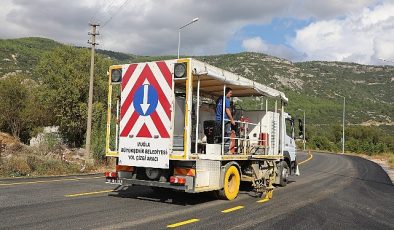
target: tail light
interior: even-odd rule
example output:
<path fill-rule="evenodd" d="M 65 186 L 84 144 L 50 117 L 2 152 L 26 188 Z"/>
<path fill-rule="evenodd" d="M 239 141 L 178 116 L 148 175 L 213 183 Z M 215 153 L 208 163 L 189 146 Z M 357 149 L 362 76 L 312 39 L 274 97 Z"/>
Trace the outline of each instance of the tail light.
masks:
<path fill-rule="evenodd" d="M 171 176 L 170 179 L 170 183 L 173 184 L 184 185 L 186 182 L 186 178 L 184 177 L 175 176 Z"/>
<path fill-rule="evenodd" d="M 118 173 L 116 172 L 105 172 L 104 175 L 106 178 L 106 183 L 111 184 L 116 184 L 120 185 L 122 184 L 122 180 L 120 178 L 119 180 Z"/>
<path fill-rule="evenodd" d="M 118 173 L 116 172 L 105 172 L 104 175 L 105 177 L 110 178 L 117 178 L 118 177 Z"/>

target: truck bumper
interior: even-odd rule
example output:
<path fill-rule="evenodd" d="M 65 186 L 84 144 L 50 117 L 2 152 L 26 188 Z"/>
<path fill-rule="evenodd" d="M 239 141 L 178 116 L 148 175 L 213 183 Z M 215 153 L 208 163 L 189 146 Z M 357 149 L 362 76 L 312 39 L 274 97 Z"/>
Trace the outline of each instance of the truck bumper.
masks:
<path fill-rule="evenodd" d="M 127 186 L 137 185 L 154 187 L 158 187 L 171 189 L 180 191 L 193 192 L 193 190 L 191 187 L 190 190 L 188 185 L 173 185 L 168 182 L 150 181 L 147 180 L 131 179 L 122 178 L 122 185 Z"/>

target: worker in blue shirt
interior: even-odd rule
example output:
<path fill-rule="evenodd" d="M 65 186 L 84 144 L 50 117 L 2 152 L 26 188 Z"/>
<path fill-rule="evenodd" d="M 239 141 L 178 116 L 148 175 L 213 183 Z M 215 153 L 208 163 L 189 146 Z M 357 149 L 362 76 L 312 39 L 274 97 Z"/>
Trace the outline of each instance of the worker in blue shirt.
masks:
<path fill-rule="evenodd" d="M 231 125 L 235 125 L 235 122 L 231 113 L 230 104 L 230 99 L 232 95 L 232 89 L 228 87 L 225 90 L 225 111 L 224 117 L 223 114 L 223 96 L 219 97 L 216 102 L 216 121 L 221 123 L 223 120 L 223 116 L 226 124 L 226 121 L 230 121 Z M 225 125 L 225 134 L 228 134 L 230 131 L 231 126 L 229 125 Z"/>
<path fill-rule="evenodd" d="M 216 104 L 216 122 L 218 122 L 220 126 L 222 126 L 223 118 L 224 118 L 225 123 L 224 134 L 225 137 L 235 138 L 235 133 L 231 129 L 233 125 L 235 128 L 235 122 L 231 113 L 230 104 L 230 99 L 232 95 L 232 89 L 228 87 L 228 88 L 225 89 L 225 95 L 224 97 L 222 96 L 217 99 Z M 225 139 L 225 152 L 230 151 L 231 154 L 235 153 L 234 152 L 234 147 L 235 145 L 234 140 Z M 225 99 L 224 102 L 225 110 L 224 108 L 225 113 L 223 117 L 223 97 Z M 230 146 L 227 145 L 230 144 Z"/>

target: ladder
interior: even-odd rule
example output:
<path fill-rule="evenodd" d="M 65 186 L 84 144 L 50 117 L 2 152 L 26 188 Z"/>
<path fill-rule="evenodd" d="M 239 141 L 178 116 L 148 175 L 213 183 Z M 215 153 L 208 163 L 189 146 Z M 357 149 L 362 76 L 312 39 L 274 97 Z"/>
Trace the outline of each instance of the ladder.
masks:
<path fill-rule="evenodd" d="M 276 143 L 275 139 L 277 132 L 278 126 L 277 128 L 278 124 L 278 123 L 275 118 L 275 113 L 271 113 L 272 115 L 271 133 L 270 144 L 272 148 L 272 152 L 274 155 L 276 148 Z"/>

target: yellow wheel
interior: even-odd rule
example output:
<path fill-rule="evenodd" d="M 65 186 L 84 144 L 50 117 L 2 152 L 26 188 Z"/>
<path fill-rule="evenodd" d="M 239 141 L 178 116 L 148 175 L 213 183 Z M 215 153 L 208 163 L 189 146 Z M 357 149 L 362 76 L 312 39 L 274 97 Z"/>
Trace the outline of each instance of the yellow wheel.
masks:
<path fill-rule="evenodd" d="M 224 177 L 224 187 L 223 189 L 219 191 L 219 197 L 223 199 L 230 200 L 232 200 L 236 198 L 239 192 L 240 184 L 240 175 L 238 169 L 234 166 L 230 166 L 227 170 Z"/>

